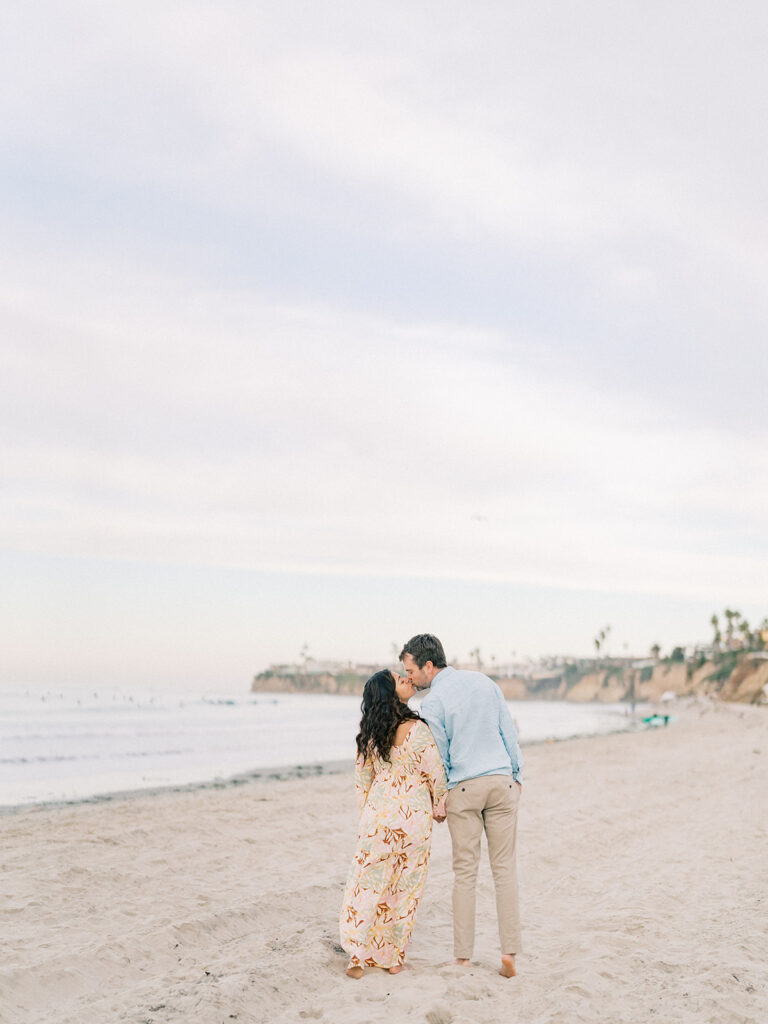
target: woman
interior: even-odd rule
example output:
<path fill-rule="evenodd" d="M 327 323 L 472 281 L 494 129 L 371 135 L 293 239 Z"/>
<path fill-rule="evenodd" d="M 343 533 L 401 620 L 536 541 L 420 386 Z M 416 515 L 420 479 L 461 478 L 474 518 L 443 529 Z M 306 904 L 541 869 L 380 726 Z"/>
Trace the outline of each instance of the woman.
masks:
<path fill-rule="evenodd" d="M 443 763 L 428 727 L 406 703 L 415 691 L 411 682 L 386 670 L 374 674 L 364 685 L 360 731 L 357 737 L 355 783 L 361 814 L 355 853 L 346 888 L 340 921 L 341 944 L 350 956 L 346 974 L 360 979 L 366 965 L 384 968 L 393 974 L 401 972 L 414 923 L 415 912 L 426 881 L 433 816 L 447 789 Z"/>

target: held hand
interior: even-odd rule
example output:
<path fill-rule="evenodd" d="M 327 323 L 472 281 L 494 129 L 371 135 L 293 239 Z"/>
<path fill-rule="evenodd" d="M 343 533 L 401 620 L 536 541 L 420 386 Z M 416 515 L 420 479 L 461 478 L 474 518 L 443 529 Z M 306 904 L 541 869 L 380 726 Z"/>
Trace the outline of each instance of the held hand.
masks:
<path fill-rule="evenodd" d="M 439 823 L 445 822 L 446 814 L 445 803 L 446 799 L 444 795 L 439 802 L 433 807 L 433 818 Z"/>

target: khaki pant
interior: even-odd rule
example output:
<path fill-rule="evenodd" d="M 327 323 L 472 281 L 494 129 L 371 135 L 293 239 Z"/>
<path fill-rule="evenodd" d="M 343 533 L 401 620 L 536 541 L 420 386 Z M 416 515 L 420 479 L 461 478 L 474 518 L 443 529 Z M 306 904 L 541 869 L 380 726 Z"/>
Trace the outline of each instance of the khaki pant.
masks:
<path fill-rule="evenodd" d="M 473 951 L 475 927 L 475 892 L 480 853 L 482 831 L 486 833 L 490 864 L 495 886 L 498 923 L 502 954 L 515 954 L 521 950 L 516 861 L 516 842 L 517 818 L 520 790 L 511 775 L 488 775 L 460 782 L 449 791 L 446 802 L 447 821 L 452 839 L 454 878 L 453 899 L 454 939 L 454 956 L 458 959 L 470 959 Z"/>

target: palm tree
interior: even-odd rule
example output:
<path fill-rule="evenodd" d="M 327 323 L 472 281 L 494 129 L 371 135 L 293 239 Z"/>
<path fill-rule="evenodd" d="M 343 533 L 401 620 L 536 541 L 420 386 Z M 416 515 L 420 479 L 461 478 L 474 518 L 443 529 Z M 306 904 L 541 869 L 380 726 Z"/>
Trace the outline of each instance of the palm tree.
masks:
<path fill-rule="evenodd" d="M 597 636 L 594 638 L 593 642 L 595 646 L 597 656 L 599 657 L 601 647 L 604 653 L 606 648 L 608 636 L 611 630 L 611 626 L 606 626 L 605 628 L 601 629 Z"/>
<path fill-rule="evenodd" d="M 722 637 L 719 628 L 719 620 L 717 614 L 713 613 L 710 621 L 714 631 L 713 644 L 713 656 L 715 660 L 719 657 L 720 651 L 720 644 Z"/>
<path fill-rule="evenodd" d="M 729 609 L 725 609 L 724 614 L 727 621 L 726 634 L 726 645 L 729 651 L 733 646 L 733 637 L 735 620 L 739 618 L 740 614 L 739 612 Z"/>
<path fill-rule="evenodd" d="M 651 656 L 656 660 L 659 660 L 661 650 L 660 645 L 656 642 L 650 649 Z"/>
<path fill-rule="evenodd" d="M 606 655 L 607 653 L 607 643 L 609 635 L 611 631 L 611 625 L 607 625 L 601 632 L 603 643 L 604 649 L 606 649 Z"/>
<path fill-rule="evenodd" d="M 739 630 L 742 636 L 743 649 L 751 649 L 753 638 L 748 621 L 743 617 L 739 623 Z"/>

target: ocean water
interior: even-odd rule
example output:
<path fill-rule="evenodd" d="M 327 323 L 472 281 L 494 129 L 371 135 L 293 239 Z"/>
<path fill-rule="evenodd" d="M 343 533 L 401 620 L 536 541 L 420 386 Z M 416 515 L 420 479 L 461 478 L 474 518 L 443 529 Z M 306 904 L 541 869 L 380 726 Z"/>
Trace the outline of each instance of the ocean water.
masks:
<path fill-rule="evenodd" d="M 224 780 L 261 769 L 288 768 L 348 761 L 351 765 L 360 715 L 360 697 L 334 695 L 185 693 L 113 688 L 63 689 L 22 686 L 6 688 L 0 695 L 0 808 L 89 798 L 112 793 Z M 630 724 L 627 706 L 530 701 L 508 703 L 518 726 L 521 744 L 623 730 Z"/>

